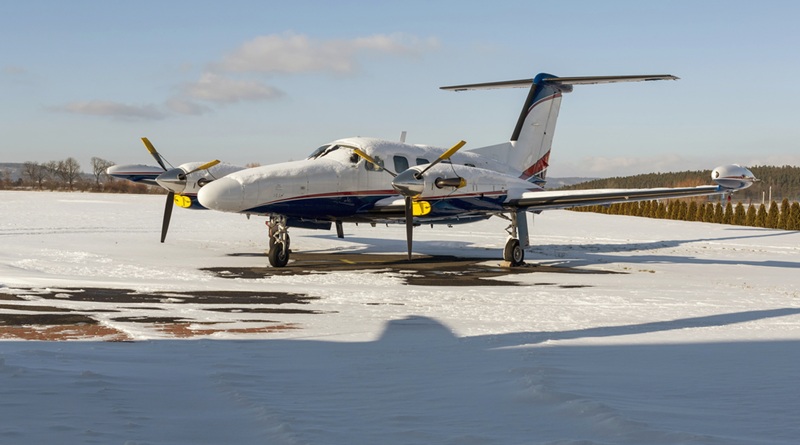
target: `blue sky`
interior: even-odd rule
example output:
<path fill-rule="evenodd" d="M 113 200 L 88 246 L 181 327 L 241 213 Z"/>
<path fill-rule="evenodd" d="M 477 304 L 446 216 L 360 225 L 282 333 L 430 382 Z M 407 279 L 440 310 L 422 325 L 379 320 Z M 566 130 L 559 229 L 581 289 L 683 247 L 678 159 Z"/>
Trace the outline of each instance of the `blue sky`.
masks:
<path fill-rule="evenodd" d="M 614 1 L 510 2 L 438 1 L 369 2 L 363 1 L 135 1 L 37 1 L 0 3 L 0 162 L 46 161 L 75 156 L 88 172 L 92 155 L 122 163 L 153 163 L 138 138 L 147 135 L 172 164 L 218 158 L 233 163 L 271 163 L 303 158 L 322 143 L 347 136 L 370 136 L 396 140 L 405 129 L 409 142 L 448 146 L 463 138 L 473 148 L 508 140 L 527 91 L 520 89 L 452 93 L 438 90 L 442 85 L 527 78 L 543 71 L 562 76 L 669 73 L 681 77 L 681 81 L 582 86 L 564 98 L 551 157 L 550 176 L 608 176 L 659 171 L 712 168 L 723 163 L 800 165 L 800 115 L 794 106 L 800 101 L 799 7 L 797 2 L 682 1 L 664 2 Z"/>

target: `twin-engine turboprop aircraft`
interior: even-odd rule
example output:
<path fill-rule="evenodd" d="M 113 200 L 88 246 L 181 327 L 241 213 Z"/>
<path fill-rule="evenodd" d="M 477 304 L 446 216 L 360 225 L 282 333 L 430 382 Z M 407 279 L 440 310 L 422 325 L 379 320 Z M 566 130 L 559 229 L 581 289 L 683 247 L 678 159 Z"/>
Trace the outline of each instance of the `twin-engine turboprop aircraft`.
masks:
<path fill-rule="evenodd" d="M 184 164 L 175 169 L 167 169 L 161 156 L 147 140 L 142 139 L 161 167 L 123 166 L 109 168 L 109 174 L 132 180 L 158 184 L 169 191 L 162 232 L 163 243 L 173 199 L 183 207 L 200 206 L 218 211 L 268 216 L 270 264 L 275 267 L 286 266 L 290 256 L 288 228 L 293 227 L 329 230 L 334 223 L 339 237 L 343 237 L 342 222 L 405 223 L 408 255 L 411 260 L 413 227 L 422 224 L 449 224 L 466 223 L 498 216 L 510 222 L 503 258 L 512 265 L 522 265 L 529 240 L 527 212 L 601 204 L 731 193 L 750 186 L 756 179 L 748 169 L 733 164 L 713 169 L 712 178 L 716 185 L 679 188 L 617 189 L 566 191 L 545 191 L 544 187 L 555 126 L 563 94 L 572 91 L 574 85 L 678 79 L 670 75 L 559 77 L 543 73 L 532 79 L 442 87 L 454 91 L 481 89 L 531 87 L 509 142 L 459 152 L 466 142 L 461 141 L 448 149 L 361 137 L 342 139 L 321 146 L 304 160 L 245 169 L 213 162 Z"/>

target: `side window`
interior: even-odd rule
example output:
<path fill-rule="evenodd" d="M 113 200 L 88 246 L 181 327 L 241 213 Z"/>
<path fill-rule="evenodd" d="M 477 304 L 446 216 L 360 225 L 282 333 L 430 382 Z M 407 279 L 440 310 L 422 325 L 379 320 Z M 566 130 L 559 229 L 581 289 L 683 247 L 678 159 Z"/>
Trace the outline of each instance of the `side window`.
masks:
<path fill-rule="evenodd" d="M 365 162 L 365 169 L 368 171 L 378 171 L 382 170 L 384 165 L 384 161 L 378 156 L 374 156 L 373 158 L 380 167 L 376 167 L 373 163 L 369 162 Z"/>
<path fill-rule="evenodd" d="M 420 165 L 429 164 L 430 162 L 430 161 L 424 158 L 416 158 L 416 165 Z"/>
<path fill-rule="evenodd" d="M 395 172 L 398 173 L 403 172 L 409 168 L 409 163 L 407 159 L 403 156 L 395 155 L 394 158 L 393 156 Z"/>

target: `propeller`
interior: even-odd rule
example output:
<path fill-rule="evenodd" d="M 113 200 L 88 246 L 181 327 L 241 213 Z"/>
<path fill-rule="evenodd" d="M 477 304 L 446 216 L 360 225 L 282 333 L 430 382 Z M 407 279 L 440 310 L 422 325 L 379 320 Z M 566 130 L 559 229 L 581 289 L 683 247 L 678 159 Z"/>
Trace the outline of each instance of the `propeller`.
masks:
<path fill-rule="evenodd" d="M 213 160 L 198 167 L 190 171 L 183 174 L 181 178 L 185 180 L 187 176 L 198 171 L 205 170 L 206 170 L 220 163 L 222 161 L 218 160 Z M 179 177 L 181 177 L 180 174 Z"/>
<path fill-rule="evenodd" d="M 428 166 L 414 176 L 418 179 L 421 179 L 425 172 L 442 161 L 448 159 L 467 143 L 465 142 L 467 141 L 461 140 L 453 146 L 431 163 L 427 165 Z"/>
<path fill-rule="evenodd" d="M 160 186 L 168 191 L 166 199 L 162 222 L 161 237 L 161 243 L 164 243 L 169 226 L 175 201 L 175 195 L 180 193 L 185 189 L 187 176 L 198 171 L 206 170 L 220 163 L 220 161 L 216 160 L 203 164 L 192 170 L 187 172 L 180 168 L 167 169 L 166 164 L 170 164 L 155 148 L 148 138 L 142 137 L 141 139 L 147 150 L 154 158 L 164 172 L 155 179 Z"/>
<path fill-rule="evenodd" d="M 441 162 L 448 159 L 466 144 L 466 141 L 461 140 L 420 171 L 413 168 L 408 169 L 398 174 L 391 171 L 382 166 L 373 158 L 356 147 L 352 149 L 355 154 L 369 162 L 381 170 L 385 171 L 393 177 L 392 185 L 394 189 L 404 196 L 404 212 L 406 231 L 408 259 L 411 260 L 412 256 L 413 230 L 413 199 L 418 197 L 423 192 L 424 186 L 423 175 L 431 168 Z M 443 186 L 455 186 L 464 187 L 463 179 L 458 178 L 458 184 L 443 183 Z"/>
<path fill-rule="evenodd" d="M 165 165 L 165 159 L 157 151 L 151 142 L 146 137 L 142 137 L 141 139 L 148 151 L 155 159 L 162 169 L 166 171 L 168 170 Z"/>
<path fill-rule="evenodd" d="M 408 258 L 410 262 L 412 256 L 413 230 L 413 200 L 421 195 L 424 190 L 423 174 L 442 161 L 448 159 L 467 143 L 461 140 L 432 162 L 419 171 L 415 169 L 409 169 L 396 175 L 392 183 L 394 189 L 404 196 L 404 211 L 406 231 Z"/>
<path fill-rule="evenodd" d="M 357 148 L 352 148 L 353 152 L 360 157 L 364 159 L 368 162 L 374 165 L 377 169 L 385 171 L 393 177 L 397 177 L 397 174 L 387 169 L 370 156 Z"/>
<path fill-rule="evenodd" d="M 411 261 L 412 257 L 412 250 L 413 228 L 413 217 L 412 198 L 406 195 L 405 200 L 405 224 L 406 228 L 407 248 L 408 260 Z"/>

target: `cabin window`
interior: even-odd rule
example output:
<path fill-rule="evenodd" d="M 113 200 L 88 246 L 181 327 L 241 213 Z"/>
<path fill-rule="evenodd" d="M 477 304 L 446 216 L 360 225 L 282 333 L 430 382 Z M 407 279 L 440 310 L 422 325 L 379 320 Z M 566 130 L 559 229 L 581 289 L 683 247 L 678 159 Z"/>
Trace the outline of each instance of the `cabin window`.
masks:
<path fill-rule="evenodd" d="M 379 165 L 379 167 L 369 161 L 365 162 L 365 169 L 368 171 L 379 171 L 383 169 L 384 165 L 384 161 L 378 156 L 374 156 L 373 158 L 375 162 Z"/>
<path fill-rule="evenodd" d="M 409 163 L 406 157 L 397 155 L 393 156 L 395 172 L 398 173 L 403 172 L 409 168 Z"/>
<path fill-rule="evenodd" d="M 423 158 L 416 158 L 416 165 L 421 165 L 428 164 L 431 162 L 427 159 Z"/>

